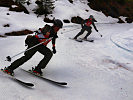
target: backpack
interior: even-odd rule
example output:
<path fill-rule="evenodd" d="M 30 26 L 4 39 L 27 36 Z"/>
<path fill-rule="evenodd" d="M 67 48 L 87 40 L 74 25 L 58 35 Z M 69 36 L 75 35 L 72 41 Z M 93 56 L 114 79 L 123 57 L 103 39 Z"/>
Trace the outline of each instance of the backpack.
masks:
<path fill-rule="evenodd" d="M 37 32 L 37 34 L 42 34 L 40 33 L 44 34 L 44 35 L 48 32 L 50 31 L 51 26 L 47 24 L 42 28 L 39 28 L 39 29 L 41 32 L 42 33 Z M 28 45 L 30 45 L 30 44 L 34 38 L 34 36 L 32 35 L 27 35 L 26 40 L 25 38 L 25 43 L 26 47 Z"/>
<path fill-rule="evenodd" d="M 27 35 L 26 39 L 25 40 L 25 46 L 29 45 L 31 42 L 33 38 L 33 36 L 31 35 Z"/>
<path fill-rule="evenodd" d="M 42 28 L 40 28 L 41 33 L 45 34 L 50 31 L 51 27 L 51 26 L 47 24 Z"/>

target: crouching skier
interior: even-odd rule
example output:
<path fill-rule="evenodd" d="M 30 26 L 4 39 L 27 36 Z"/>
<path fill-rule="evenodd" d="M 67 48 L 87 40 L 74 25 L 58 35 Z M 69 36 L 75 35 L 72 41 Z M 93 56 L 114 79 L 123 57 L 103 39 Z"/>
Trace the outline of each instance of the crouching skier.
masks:
<path fill-rule="evenodd" d="M 53 23 L 53 26 L 46 25 L 42 28 L 39 28 L 39 30 L 35 32 L 38 33 L 30 38 L 32 39 L 26 39 L 25 41 L 28 46 L 28 48 L 27 49 L 32 47 L 40 43 L 40 42 L 44 42 L 43 43 L 29 50 L 24 53 L 24 56 L 23 56 L 12 63 L 11 64 L 10 66 L 4 68 L 4 72 L 5 72 L 11 75 L 14 75 L 14 72 L 13 71 L 21 65 L 30 59 L 37 51 L 44 55 L 44 57 L 35 68 L 32 68 L 32 71 L 37 74 L 42 75 L 42 73 L 41 69 L 44 69 L 52 57 L 54 52 L 55 55 L 56 51 L 55 46 L 55 41 L 58 36 L 57 37 L 57 32 L 58 32 L 61 27 L 62 29 L 63 24 L 61 20 L 57 19 L 55 19 Z M 52 39 L 52 43 L 53 47 L 52 46 L 53 52 L 47 47 L 47 45 Z"/>
<path fill-rule="evenodd" d="M 94 22 L 98 22 L 94 19 L 93 15 L 90 15 L 88 19 L 84 20 L 81 24 L 82 28 L 80 32 L 73 38 L 76 39 L 81 35 L 85 32 L 83 31 L 87 31 L 88 32 L 84 38 L 84 40 L 87 40 L 87 37 L 91 34 L 92 30 L 91 32 L 92 27 L 90 25 L 92 24 L 95 30 L 98 32 L 98 31 L 94 23 Z"/>

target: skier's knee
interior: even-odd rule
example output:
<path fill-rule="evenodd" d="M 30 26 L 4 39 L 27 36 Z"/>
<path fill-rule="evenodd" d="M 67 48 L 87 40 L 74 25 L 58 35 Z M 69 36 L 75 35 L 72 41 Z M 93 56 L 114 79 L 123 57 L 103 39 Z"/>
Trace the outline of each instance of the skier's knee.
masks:
<path fill-rule="evenodd" d="M 50 59 L 52 58 L 53 54 L 52 52 L 48 52 L 47 55 L 44 56 Z"/>
<path fill-rule="evenodd" d="M 84 32 L 79 32 L 79 35 L 82 35 L 83 33 Z"/>
<path fill-rule="evenodd" d="M 54 55 L 53 54 L 51 51 L 49 54 L 50 58 Z"/>

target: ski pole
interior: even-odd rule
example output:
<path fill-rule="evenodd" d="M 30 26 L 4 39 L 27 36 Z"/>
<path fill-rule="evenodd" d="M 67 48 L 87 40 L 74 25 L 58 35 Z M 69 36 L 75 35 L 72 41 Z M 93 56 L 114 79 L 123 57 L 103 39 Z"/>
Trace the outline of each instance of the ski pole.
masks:
<path fill-rule="evenodd" d="M 101 36 L 103 35 L 98 32 L 101 37 L 103 37 Z"/>
<path fill-rule="evenodd" d="M 34 48 L 42 44 L 43 43 L 44 43 L 52 39 L 54 37 L 52 37 L 50 38 L 45 41 L 39 43 L 23 51 L 11 57 L 9 56 L 7 56 L 5 61 L 9 61 L 10 62 L 12 58 L 13 58 L 21 54 Z"/>

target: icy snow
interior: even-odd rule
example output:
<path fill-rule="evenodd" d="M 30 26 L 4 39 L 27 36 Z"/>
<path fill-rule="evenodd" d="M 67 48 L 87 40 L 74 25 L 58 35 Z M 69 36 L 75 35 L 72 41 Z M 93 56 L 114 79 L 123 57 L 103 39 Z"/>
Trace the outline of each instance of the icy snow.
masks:
<path fill-rule="evenodd" d="M 99 31 L 98 34 L 93 27 L 92 33 L 89 37 L 89 39 L 94 39 L 94 43 L 87 42 L 85 41 L 81 43 L 69 39 L 69 37 L 74 37 L 80 30 L 81 26 L 73 24 L 64 24 L 64 26 L 74 26 L 72 27 L 65 27 L 58 32 L 59 37 L 56 42 L 56 46 L 57 52 L 53 57 L 47 66 L 43 71 L 45 77 L 58 81 L 64 81 L 69 84 L 65 87 L 61 87 L 57 86 L 35 77 L 21 70 L 21 68 L 28 69 L 37 65 L 38 63 L 43 57 L 41 54 L 37 53 L 27 62 L 15 70 L 15 76 L 20 79 L 24 81 L 31 82 L 35 85 L 33 88 L 27 88 L 3 76 L 4 74 L 0 71 L 0 100 L 74 100 L 72 99 L 79 100 L 133 100 L 133 61 L 132 63 L 133 55 L 133 37 L 133 23 L 129 24 L 120 24 L 114 23 L 118 20 L 110 17 L 105 17 L 101 12 L 97 12 L 91 9 L 84 4 L 79 2 L 79 0 L 76 0 L 73 5 L 65 0 L 56 1 L 57 8 L 56 8 L 53 16 L 62 20 L 70 17 L 74 15 L 78 15 L 86 19 L 90 14 L 93 14 L 98 21 L 96 25 Z M 8 9 L 0 6 L 0 30 L 0 35 L 4 35 L 4 33 L 8 32 L 17 31 L 23 29 L 28 29 L 35 30 L 39 28 L 44 26 L 43 17 L 37 17 L 32 13 L 29 15 L 22 13 L 8 11 Z M 24 45 L 24 41 L 27 36 L 11 36 L 13 37 L 0 38 L 1 53 L 0 54 L 0 64 L 2 69 L 12 63 L 5 60 L 7 56 L 12 56 L 26 49 Z M 12 62 L 23 55 L 22 53 L 21 55 L 12 59 Z M 3 27 L 4 24 L 10 24 L 10 27 Z M 84 9 L 88 9 L 91 13 L 86 13 Z M 47 46 L 51 49 L 51 43 Z M 101 34 L 104 36 L 100 37 L 99 32 Z M 106 23 L 113 23 L 115 24 L 104 24 Z M 10 13 L 10 15 L 6 15 L 6 13 Z M 64 10 L 67 13 L 63 13 Z M 65 10 L 70 10 L 70 12 Z M 84 35 L 80 36 L 83 37 Z"/>

